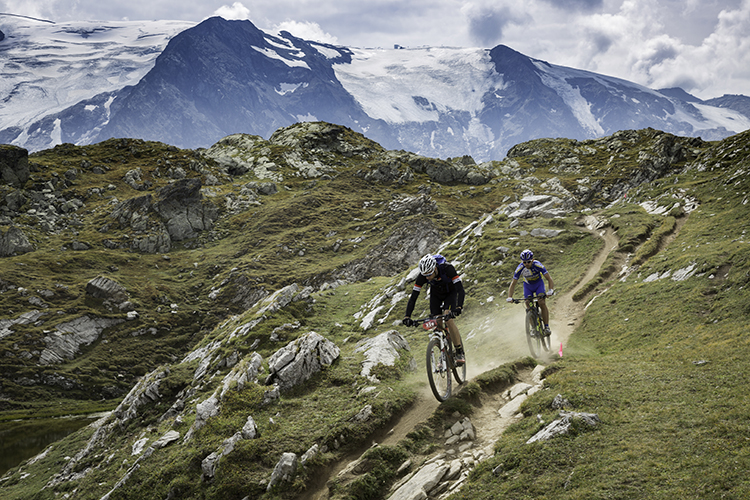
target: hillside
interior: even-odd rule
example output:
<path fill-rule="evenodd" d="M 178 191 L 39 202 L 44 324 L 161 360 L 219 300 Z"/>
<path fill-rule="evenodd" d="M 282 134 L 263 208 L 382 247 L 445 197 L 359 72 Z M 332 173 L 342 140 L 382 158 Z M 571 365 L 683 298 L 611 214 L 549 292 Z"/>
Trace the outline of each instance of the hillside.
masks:
<path fill-rule="evenodd" d="M 512 147 L 504 161 L 477 164 L 469 157 L 438 160 L 386 149 L 345 128 L 318 122 L 281 128 L 268 139 L 245 135 L 229 136 L 207 150 L 187 150 L 138 140 L 114 139 L 90 146 L 61 145 L 26 157 L 18 148 L 3 146 L 0 287 L 1 408 L 3 420 L 111 410 L 96 423 L 70 435 L 0 478 L 3 498 L 299 498 L 384 498 L 390 486 L 414 471 L 447 466 L 457 474 L 430 491 L 430 497 L 480 498 L 519 497 L 580 498 L 742 497 L 748 495 L 747 408 L 744 385 L 748 344 L 743 325 L 747 310 L 748 132 L 713 143 L 643 128 L 589 141 L 539 139 Z M 400 325 L 413 266 L 423 253 L 439 250 L 457 265 L 468 291 L 466 313 L 459 319 L 473 380 L 456 396 L 403 431 L 401 422 L 424 404 L 424 334 Z M 506 305 L 503 298 L 519 250 L 529 246 L 553 274 L 561 296 L 551 302 L 554 345 L 564 344 L 564 357 L 527 358 L 518 306 Z M 506 391 L 520 380 L 540 384 L 494 438 L 481 429 L 485 444 L 447 456 L 444 433 L 464 418 L 485 422 L 509 403 Z M 530 444 L 525 442 L 559 414 L 552 404 L 559 393 L 567 409 L 599 415 L 596 427 L 576 424 L 567 436 Z M 605 248 L 597 232 L 607 229 L 617 235 L 617 249 Z M 293 454 L 296 469 L 286 477 L 272 472 Z M 587 276 L 595 256 L 608 256 L 596 277 Z M 391 355 L 370 358 L 377 339 Z M 368 451 L 343 475 L 329 476 Z M 565 300 L 583 316 L 567 317 Z"/>

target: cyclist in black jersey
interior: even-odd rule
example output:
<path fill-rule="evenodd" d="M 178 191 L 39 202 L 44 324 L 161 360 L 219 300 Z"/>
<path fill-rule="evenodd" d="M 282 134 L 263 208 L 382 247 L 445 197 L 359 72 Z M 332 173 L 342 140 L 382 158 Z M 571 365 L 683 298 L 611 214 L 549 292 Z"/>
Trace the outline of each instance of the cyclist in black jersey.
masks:
<path fill-rule="evenodd" d="M 427 254 L 421 259 L 419 265 L 420 274 L 416 279 L 413 290 L 408 302 L 403 324 L 407 326 L 414 326 L 411 315 L 415 307 L 417 299 L 424 285 L 431 284 L 430 299 L 430 314 L 435 316 L 451 312 L 455 318 L 461 314 L 464 302 L 465 294 L 464 288 L 459 275 L 453 265 L 449 263 L 440 255 L 435 256 Z M 465 361 L 465 356 L 459 329 L 452 318 L 445 323 L 456 351 L 455 358 L 456 365 L 463 365 Z"/>

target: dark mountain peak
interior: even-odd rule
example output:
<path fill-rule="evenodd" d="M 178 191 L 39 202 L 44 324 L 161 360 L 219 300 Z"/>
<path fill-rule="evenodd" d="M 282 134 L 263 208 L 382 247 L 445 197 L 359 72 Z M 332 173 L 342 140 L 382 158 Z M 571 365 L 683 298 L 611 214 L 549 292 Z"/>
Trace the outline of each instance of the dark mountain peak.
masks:
<path fill-rule="evenodd" d="M 658 92 L 665 96 L 681 100 L 687 102 L 693 102 L 702 103 L 702 100 L 690 94 L 678 86 L 670 88 L 659 89 Z"/>
<path fill-rule="evenodd" d="M 531 75 L 537 73 L 537 68 L 534 66 L 533 59 L 505 45 L 498 45 L 489 51 L 491 60 L 494 64 L 497 72 L 504 75 L 514 74 L 514 77 L 526 78 Z"/>

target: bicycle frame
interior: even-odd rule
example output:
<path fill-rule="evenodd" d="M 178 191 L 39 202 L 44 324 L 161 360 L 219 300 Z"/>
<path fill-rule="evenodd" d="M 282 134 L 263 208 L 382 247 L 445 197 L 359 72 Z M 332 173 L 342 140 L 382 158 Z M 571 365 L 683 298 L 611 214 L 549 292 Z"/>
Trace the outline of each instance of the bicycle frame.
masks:
<path fill-rule="evenodd" d="M 513 303 L 519 303 L 524 302 L 526 305 L 526 336 L 529 349 L 533 357 L 541 356 L 542 350 L 546 351 L 550 351 L 550 339 L 548 335 L 545 335 L 543 328 L 541 311 L 538 302 L 539 298 L 544 298 L 549 295 L 546 294 L 528 296 L 523 299 L 513 299 Z"/>
<path fill-rule="evenodd" d="M 466 378 L 466 368 L 465 364 L 459 367 L 454 363 L 452 343 L 445 322 L 453 317 L 449 313 L 444 315 L 416 320 L 413 325 L 417 326 L 421 325 L 424 329 L 430 332 L 426 356 L 426 366 L 429 384 L 437 400 L 443 402 L 451 396 L 451 372 L 458 383 L 462 384 Z"/>

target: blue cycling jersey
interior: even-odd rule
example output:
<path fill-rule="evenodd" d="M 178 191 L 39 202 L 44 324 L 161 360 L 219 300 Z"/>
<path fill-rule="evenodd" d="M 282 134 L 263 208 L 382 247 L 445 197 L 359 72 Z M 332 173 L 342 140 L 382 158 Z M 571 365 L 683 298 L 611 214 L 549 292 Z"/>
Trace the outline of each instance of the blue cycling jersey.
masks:
<path fill-rule="evenodd" d="M 523 263 L 520 263 L 514 272 L 513 279 L 517 280 L 523 278 L 524 283 L 534 283 L 541 279 L 542 275 L 549 274 L 545 266 L 535 259 L 531 266 L 527 268 Z"/>

